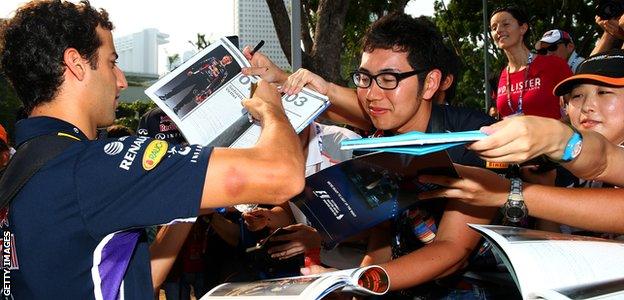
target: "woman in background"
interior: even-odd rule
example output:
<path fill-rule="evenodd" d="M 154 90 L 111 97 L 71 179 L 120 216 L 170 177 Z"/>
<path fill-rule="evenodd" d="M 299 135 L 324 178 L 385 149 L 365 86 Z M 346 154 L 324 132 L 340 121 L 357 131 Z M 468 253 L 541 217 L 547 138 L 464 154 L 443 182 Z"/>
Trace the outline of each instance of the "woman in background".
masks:
<path fill-rule="evenodd" d="M 557 83 L 573 74 L 565 61 L 555 56 L 545 56 L 532 53 L 526 45 L 529 35 L 530 29 L 526 13 L 516 7 L 505 7 L 495 10 L 492 14 L 490 20 L 490 29 L 494 44 L 504 52 L 508 61 L 507 66 L 502 70 L 499 80 L 497 92 L 497 107 L 500 117 L 504 118 L 511 115 L 533 115 L 557 119 L 561 118 L 560 106 L 558 98 L 552 94 L 553 89 Z"/>

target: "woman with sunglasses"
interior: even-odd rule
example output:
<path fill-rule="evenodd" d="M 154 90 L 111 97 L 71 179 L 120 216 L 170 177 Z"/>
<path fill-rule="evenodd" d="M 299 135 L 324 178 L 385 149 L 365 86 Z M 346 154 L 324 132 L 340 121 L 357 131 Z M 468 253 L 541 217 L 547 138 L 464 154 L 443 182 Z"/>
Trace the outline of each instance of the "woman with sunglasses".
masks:
<path fill-rule="evenodd" d="M 492 14 L 490 20 L 491 35 L 496 46 L 503 51 L 508 60 L 507 66 L 502 70 L 499 81 L 497 93 L 497 107 L 501 118 L 513 115 L 534 115 L 558 119 L 562 117 L 558 98 L 551 93 L 557 83 L 572 75 L 571 71 L 566 62 L 559 57 L 540 55 L 531 52 L 526 45 L 530 30 L 526 13 L 514 6 L 496 9 Z"/>

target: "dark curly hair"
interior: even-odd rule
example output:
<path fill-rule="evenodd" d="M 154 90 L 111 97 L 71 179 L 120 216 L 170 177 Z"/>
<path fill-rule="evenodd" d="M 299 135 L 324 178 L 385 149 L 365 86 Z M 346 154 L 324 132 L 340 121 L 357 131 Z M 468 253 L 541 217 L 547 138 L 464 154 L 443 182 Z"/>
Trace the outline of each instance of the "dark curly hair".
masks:
<path fill-rule="evenodd" d="M 416 70 L 424 70 L 418 76 L 419 81 L 422 86 L 427 73 L 434 69 L 442 70 L 444 58 L 440 56 L 447 51 L 440 34 L 432 22 L 424 18 L 414 18 L 404 13 L 396 12 L 387 15 L 374 22 L 363 37 L 362 48 L 364 52 L 371 52 L 377 49 L 391 49 L 398 52 L 407 52 L 409 64 Z"/>
<path fill-rule="evenodd" d="M 51 101 L 56 95 L 60 86 L 63 82 L 63 74 L 65 67 L 63 60 L 64 51 L 69 48 L 75 48 L 83 58 L 87 59 L 94 70 L 97 66 L 97 50 L 102 43 L 96 32 L 96 27 L 100 26 L 105 29 L 112 30 L 114 25 L 108 20 L 108 13 L 103 9 L 98 12 L 91 6 L 89 2 L 84 0 L 77 4 L 59 0 L 49 0 L 45 1 L 33 1 L 24 5 L 17 10 L 14 17 L 5 21 L 0 30 L 0 65 L 4 73 L 11 83 L 22 102 L 27 113 L 40 104 Z"/>

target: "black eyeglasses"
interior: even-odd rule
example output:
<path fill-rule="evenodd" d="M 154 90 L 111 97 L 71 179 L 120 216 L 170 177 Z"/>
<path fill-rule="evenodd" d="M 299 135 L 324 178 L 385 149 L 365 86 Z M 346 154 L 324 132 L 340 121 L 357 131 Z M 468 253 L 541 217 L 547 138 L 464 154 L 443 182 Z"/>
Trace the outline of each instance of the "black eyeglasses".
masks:
<path fill-rule="evenodd" d="M 355 85 L 360 88 L 369 88 L 374 80 L 381 89 L 387 90 L 391 90 L 396 88 L 401 80 L 423 72 L 424 70 L 414 70 L 410 71 L 401 73 L 389 72 L 384 72 L 374 75 L 364 72 L 360 71 L 356 71 L 351 74 L 352 79 Z"/>
<path fill-rule="evenodd" d="M 547 47 L 544 47 L 536 50 L 537 54 L 544 55 L 548 54 L 548 52 L 553 52 L 557 50 L 560 44 L 564 44 L 566 42 L 557 42 L 559 43 L 552 44 Z"/>

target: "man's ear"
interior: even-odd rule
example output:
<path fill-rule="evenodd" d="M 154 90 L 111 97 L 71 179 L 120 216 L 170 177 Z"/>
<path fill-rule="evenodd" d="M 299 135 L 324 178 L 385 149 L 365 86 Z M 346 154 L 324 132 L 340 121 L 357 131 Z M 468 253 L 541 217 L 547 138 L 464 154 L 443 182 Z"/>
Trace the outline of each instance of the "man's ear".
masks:
<path fill-rule="evenodd" d="M 87 60 L 83 59 L 79 52 L 74 48 L 67 48 L 64 52 L 63 57 L 63 61 L 66 67 L 66 71 L 72 74 L 76 78 L 80 81 L 84 79 L 87 67 L 89 69 L 89 64 Z"/>
<path fill-rule="evenodd" d="M 451 74 L 447 74 L 447 75 L 444 79 L 439 88 L 439 90 L 444 91 L 446 91 L 452 84 L 454 80 L 454 75 Z"/>
<path fill-rule="evenodd" d="M 423 87 L 422 98 L 426 100 L 430 100 L 438 90 L 440 86 L 441 78 L 441 71 L 437 69 L 434 69 L 430 71 L 429 72 L 426 76 Z"/>

